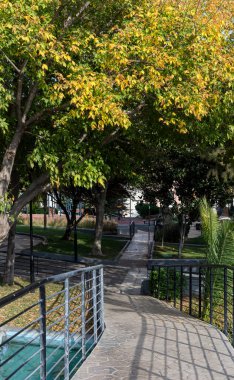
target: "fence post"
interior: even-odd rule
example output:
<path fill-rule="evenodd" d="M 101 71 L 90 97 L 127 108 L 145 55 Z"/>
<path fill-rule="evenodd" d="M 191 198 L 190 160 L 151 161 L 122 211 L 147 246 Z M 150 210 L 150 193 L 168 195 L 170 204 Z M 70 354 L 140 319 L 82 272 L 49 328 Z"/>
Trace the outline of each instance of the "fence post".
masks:
<path fill-rule="evenodd" d="M 233 304 L 232 307 L 233 305 L 232 310 L 232 344 L 234 347 L 234 270 L 232 270 L 232 302 Z"/>
<path fill-rule="evenodd" d="M 189 269 L 189 315 L 192 315 L 192 266 L 190 266 Z"/>
<path fill-rule="evenodd" d="M 169 268 L 167 265 L 166 272 L 166 301 L 168 301 L 169 297 L 168 298 L 169 290 Z"/>
<path fill-rule="evenodd" d="M 101 307 L 100 305 L 101 309 L 101 332 L 103 333 L 105 327 L 104 310 L 104 281 L 103 270 L 103 266 L 100 270 L 100 285 L 101 301 Z"/>
<path fill-rule="evenodd" d="M 160 277 L 160 271 L 161 269 L 159 265 L 158 268 L 158 283 L 157 294 L 157 298 L 160 299 L 160 283 L 161 277 L 160 279 L 161 275 Z M 152 269 L 154 270 L 154 266 Z"/>
<path fill-rule="evenodd" d="M 176 267 L 174 267 L 174 277 L 173 292 L 173 296 L 174 300 L 173 305 L 174 303 L 174 307 L 176 307 L 176 284 L 177 286 L 176 281 Z"/>
<path fill-rule="evenodd" d="M 201 318 L 201 313 L 202 315 L 201 310 L 201 303 L 202 293 L 201 288 L 202 290 L 201 275 L 201 268 L 199 265 L 199 318 Z"/>
<path fill-rule="evenodd" d="M 182 311 L 183 307 L 183 266 L 181 266 L 180 275 L 180 311 Z"/>
<path fill-rule="evenodd" d="M 40 355 L 40 360 L 41 364 L 40 369 L 40 379 L 42 380 L 46 380 L 46 298 L 45 285 L 41 285 L 39 288 L 40 304 L 40 346 L 41 350 Z"/>
<path fill-rule="evenodd" d="M 213 274 L 212 269 L 214 268 L 210 267 L 210 276 L 208 277 L 210 277 L 209 281 L 210 279 L 210 285 L 209 283 L 210 287 L 210 324 L 212 324 L 213 320 Z"/>
<path fill-rule="evenodd" d="M 65 281 L 65 294 L 64 292 L 65 298 L 65 325 L 64 344 L 64 380 L 69 380 L 69 355 L 70 347 L 69 349 L 70 341 L 69 343 L 70 338 L 69 329 L 69 324 L 70 326 L 69 319 L 70 310 L 69 303 L 69 278 L 66 278 Z"/>
<path fill-rule="evenodd" d="M 81 294 L 81 309 L 82 333 L 82 359 L 85 360 L 86 356 L 86 327 L 85 314 L 86 310 L 85 293 L 85 272 L 82 272 L 81 277 L 81 285 L 82 289 Z"/>
<path fill-rule="evenodd" d="M 224 334 L 227 335 L 228 331 L 227 314 L 227 267 L 224 267 Z"/>
<path fill-rule="evenodd" d="M 97 287 L 96 274 L 96 270 L 93 270 L 92 275 L 92 289 L 93 307 L 93 312 L 94 330 L 94 340 L 95 344 L 96 344 L 98 340 L 97 337 L 97 292 L 96 285 Z"/>

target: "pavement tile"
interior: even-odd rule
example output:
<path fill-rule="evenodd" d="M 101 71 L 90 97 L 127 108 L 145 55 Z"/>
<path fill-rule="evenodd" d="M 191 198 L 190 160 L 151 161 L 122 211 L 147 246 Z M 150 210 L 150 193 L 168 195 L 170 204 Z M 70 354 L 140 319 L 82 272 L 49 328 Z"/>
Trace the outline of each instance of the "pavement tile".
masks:
<path fill-rule="evenodd" d="M 125 279 L 117 284 L 108 278 L 106 290 L 105 305 L 106 329 L 99 343 L 72 379 L 95 380 L 158 380 L 234 380 L 234 349 L 222 333 L 210 325 L 181 313 L 165 303 L 147 296 L 140 295 L 140 284 L 146 273 L 145 266 L 135 265 L 136 256 L 139 260 L 147 258 L 147 241 L 148 233 L 138 232 L 122 257 L 121 261 L 130 264 L 129 271 L 125 273 Z M 131 258 L 135 259 L 131 266 Z"/>

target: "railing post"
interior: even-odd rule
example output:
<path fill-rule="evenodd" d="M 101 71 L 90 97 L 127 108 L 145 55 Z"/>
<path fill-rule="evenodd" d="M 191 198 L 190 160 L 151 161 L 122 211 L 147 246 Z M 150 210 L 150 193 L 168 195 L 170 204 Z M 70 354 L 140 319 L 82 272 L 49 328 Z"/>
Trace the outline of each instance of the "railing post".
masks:
<path fill-rule="evenodd" d="M 190 266 L 189 269 L 189 315 L 192 315 L 192 266 Z"/>
<path fill-rule="evenodd" d="M 210 267 L 210 276 L 208 277 L 210 277 L 209 281 L 210 279 L 210 285 L 209 283 L 210 287 L 210 324 L 212 324 L 213 320 L 213 274 L 212 269 L 214 268 Z"/>
<path fill-rule="evenodd" d="M 227 301 L 227 267 L 224 267 L 224 334 L 227 335 L 228 333 L 228 324 Z"/>
<path fill-rule="evenodd" d="M 232 268 L 232 344 L 234 347 L 234 271 Z"/>
<path fill-rule="evenodd" d="M 40 369 L 40 379 L 42 380 L 46 380 L 46 298 L 45 285 L 41 285 L 39 288 L 40 304 L 40 349 L 41 347 L 40 356 L 40 360 L 41 364 Z"/>
<path fill-rule="evenodd" d="M 86 310 L 85 293 L 85 272 L 82 272 L 81 277 L 81 288 L 82 286 L 81 295 L 81 309 L 82 333 L 82 359 L 85 360 L 86 356 L 86 325 L 85 314 Z"/>
<path fill-rule="evenodd" d="M 100 304 L 101 310 L 101 332 L 103 333 L 105 326 L 104 309 L 104 281 L 103 270 L 103 266 L 100 270 L 100 290 L 101 300 Z"/>
<path fill-rule="evenodd" d="M 183 307 L 183 266 L 181 266 L 180 275 L 180 311 L 182 311 Z"/>
<path fill-rule="evenodd" d="M 65 294 L 64 292 L 65 298 L 65 325 L 64 344 L 64 380 L 69 380 L 69 355 L 70 347 L 69 349 L 70 343 L 69 341 L 70 339 L 69 329 L 70 325 L 69 316 L 70 312 L 69 301 L 69 278 L 66 278 L 65 281 Z"/>
<path fill-rule="evenodd" d="M 169 268 L 167 265 L 166 272 L 166 301 L 168 301 L 168 292 L 169 288 L 168 290 L 169 286 Z"/>
<path fill-rule="evenodd" d="M 174 303 L 174 307 L 176 307 L 176 267 L 174 267 L 174 280 L 173 289 Z"/>
<path fill-rule="evenodd" d="M 161 269 L 159 265 L 158 267 L 158 283 L 157 296 L 158 300 L 160 297 L 160 278 L 161 280 L 160 276 L 161 278 L 160 273 Z"/>
<path fill-rule="evenodd" d="M 94 331 L 94 340 L 95 344 L 96 344 L 98 340 L 97 335 L 97 292 L 96 285 L 97 287 L 96 274 L 96 270 L 93 270 L 92 275 L 92 289 L 93 307 L 93 313 Z"/>
<path fill-rule="evenodd" d="M 201 318 L 201 313 L 202 315 L 201 310 L 201 300 L 202 296 L 201 292 L 202 294 L 201 289 L 201 268 L 199 265 L 199 318 Z"/>

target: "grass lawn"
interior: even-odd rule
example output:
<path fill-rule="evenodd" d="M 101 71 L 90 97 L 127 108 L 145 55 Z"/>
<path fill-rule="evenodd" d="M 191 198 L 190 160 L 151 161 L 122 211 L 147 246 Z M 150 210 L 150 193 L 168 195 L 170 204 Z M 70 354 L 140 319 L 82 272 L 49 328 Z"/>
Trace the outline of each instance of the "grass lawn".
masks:
<path fill-rule="evenodd" d="M 37 245 L 34 250 L 36 252 L 46 252 L 59 254 L 74 255 L 73 240 L 67 241 L 61 240 L 65 229 L 48 227 L 47 230 L 41 227 L 33 226 L 33 233 L 46 237 L 48 243 Z M 104 256 L 101 258 L 111 259 L 115 258 L 124 246 L 126 244 L 126 240 L 120 238 L 108 236 L 102 238 L 102 248 Z M 92 232 L 85 232 L 78 230 L 78 255 L 88 257 L 92 256 L 90 254 L 92 247 L 94 237 Z M 21 225 L 17 225 L 17 232 L 29 233 L 29 226 Z"/>
<path fill-rule="evenodd" d="M 153 258 L 157 259 L 161 258 L 166 259 L 174 259 L 178 258 L 178 244 L 174 244 L 176 245 L 164 245 L 164 247 L 159 246 L 161 245 L 156 245 L 154 250 L 154 254 Z M 182 258 L 185 259 L 204 259 L 205 257 L 206 248 L 204 247 L 197 246 L 193 245 L 195 246 L 185 246 L 183 249 L 182 254 Z"/>

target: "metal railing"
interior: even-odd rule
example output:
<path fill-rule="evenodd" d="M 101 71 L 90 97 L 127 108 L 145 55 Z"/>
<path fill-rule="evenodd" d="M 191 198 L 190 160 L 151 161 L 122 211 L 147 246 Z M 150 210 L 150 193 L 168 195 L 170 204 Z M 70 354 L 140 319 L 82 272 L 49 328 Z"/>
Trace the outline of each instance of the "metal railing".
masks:
<path fill-rule="evenodd" d="M 179 265 L 173 264 L 154 265 L 152 262 L 149 274 L 149 286 L 151 294 L 155 297 L 168 302 L 180 310 L 209 323 L 219 328 L 230 340 L 234 347 L 234 267 L 221 265 L 199 265 L 189 264 Z"/>
<path fill-rule="evenodd" d="M 99 265 L 92 267 L 81 269 L 50 277 L 32 284 L 6 296 L 0 300 L 0 379 L 11 379 L 54 379 L 70 379 L 98 342 L 104 330 L 103 266 Z"/>

